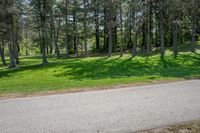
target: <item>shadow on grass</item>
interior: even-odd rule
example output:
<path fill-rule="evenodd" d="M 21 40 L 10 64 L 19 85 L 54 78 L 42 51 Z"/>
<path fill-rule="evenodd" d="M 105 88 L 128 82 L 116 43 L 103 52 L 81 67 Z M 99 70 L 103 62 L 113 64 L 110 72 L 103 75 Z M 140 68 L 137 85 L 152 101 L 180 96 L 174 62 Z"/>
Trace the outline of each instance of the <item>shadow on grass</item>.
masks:
<path fill-rule="evenodd" d="M 65 71 L 59 74 L 55 75 L 57 77 L 63 77 L 68 76 L 73 77 L 70 79 L 77 80 L 83 80 L 88 79 L 93 80 L 97 79 L 112 78 L 134 77 L 141 77 L 148 76 L 153 78 L 158 76 L 165 77 L 183 77 L 187 78 L 196 75 L 200 76 L 200 57 L 187 55 L 179 55 L 179 59 L 167 58 L 165 60 L 157 59 L 153 60 L 153 59 L 146 58 L 146 59 L 140 61 L 140 60 L 134 58 L 130 59 L 110 59 L 104 60 L 106 59 L 101 59 L 83 62 L 71 62 L 70 65 L 65 66 L 64 69 Z"/>
<path fill-rule="evenodd" d="M 30 70 L 35 71 L 43 69 L 46 69 L 48 67 L 49 68 L 50 67 L 54 67 L 55 65 L 56 64 L 52 63 L 45 66 L 39 65 L 29 65 L 16 68 L 12 69 L 7 68 L 2 71 L 0 71 L 0 78 L 3 77 L 8 77 L 13 76 L 9 74 L 13 74 L 18 72 Z"/>
<path fill-rule="evenodd" d="M 81 58 L 63 59 L 55 60 L 45 66 L 37 65 L 27 65 L 27 62 L 23 63 L 26 65 L 16 69 L 5 69 L 0 71 L 0 77 L 7 77 L 11 76 L 15 73 L 28 70 L 35 71 L 43 70 L 51 68 L 57 69 L 57 66 L 63 70 L 59 73 L 52 74 L 56 77 L 64 77 L 68 76 L 69 79 L 76 80 L 93 80 L 109 78 L 139 77 L 148 77 L 149 79 L 153 79 L 157 77 L 169 77 L 180 78 L 178 77 L 189 78 L 194 76 L 200 76 L 200 56 L 197 54 L 186 55 L 182 54 L 175 59 L 172 57 L 166 56 L 165 60 L 162 60 L 158 57 L 151 57 L 145 58 L 141 57 L 125 58 L 118 57 L 112 58 L 103 57 L 95 59 L 89 60 L 85 60 Z M 30 57 L 34 59 L 36 58 Z"/>

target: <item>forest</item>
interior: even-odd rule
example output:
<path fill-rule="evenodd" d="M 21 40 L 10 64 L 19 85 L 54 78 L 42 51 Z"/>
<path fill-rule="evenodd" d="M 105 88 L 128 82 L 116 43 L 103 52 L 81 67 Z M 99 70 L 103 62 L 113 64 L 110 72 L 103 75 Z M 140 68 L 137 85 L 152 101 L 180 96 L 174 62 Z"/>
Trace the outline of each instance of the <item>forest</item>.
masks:
<path fill-rule="evenodd" d="M 24 92 L 26 87 L 32 87 L 34 91 L 45 89 L 50 90 L 55 89 L 79 87 L 89 87 L 105 85 L 110 85 L 122 83 L 130 83 L 138 81 L 147 81 L 157 79 L 192 78 L 200 76 L 199 64 L 200 56 L 200 0 L 0 0 L 0 51 L 1 61 L 0 68 L 1 88 L 0 92 L 13 92 L 13 88 L 18 88 L 14 92 Z M 7 80 L 13 80 L 13 84 L 7 85 Z M 21 78 L 10 78 L 14 75 Z M 31 81 L 26 80 L 33 76 Z M 48 88 L 47 84 L 53 84 Z M 34 82 L 39 85 L 33 86 Z M 49 76 L 46 72 L 44 71 L 49 71 Z M 93 82 L 89 81 L 96 80 Z"/>
<path fill-rule="evenodd" d="M 42 63 L 44 64 L 48 63 L 47 55 L 52 54 L 59 58 L 63 55 L 67 57 L 73 56 L 77 57 L 82 56 L 89 56 L 93 53 L 97 53 L 108 54 L 108 56 L 112 56 L 112 54 L 117 52 L 123 55 L 123 53 L 129 51 L 134 57 L 140 52 L 146 53 L 147 56 L 151 54 L 155 49 L 160 49 L 161 58 L 163 58 L 165 54 L 165 47 L 173 47 L 173 53 L 175 58 L 179 52 L 178 45 L 186 44 L 186 43 L 190 45 L 191 51 L 195 52 L 195 42 L 197 41 L 200 30 L 200 25 L 199 21 L 200 17 L 200 0 L 1 0 L 0 5 L 1 9 L 0 30 L 0 51 L 3 64 L 6 66 L 5 55 L 9 55 L 10 59 L 9 65 L 11 68 L 20 63 L 19 56 L 24 55 L 42 54 Z"/>

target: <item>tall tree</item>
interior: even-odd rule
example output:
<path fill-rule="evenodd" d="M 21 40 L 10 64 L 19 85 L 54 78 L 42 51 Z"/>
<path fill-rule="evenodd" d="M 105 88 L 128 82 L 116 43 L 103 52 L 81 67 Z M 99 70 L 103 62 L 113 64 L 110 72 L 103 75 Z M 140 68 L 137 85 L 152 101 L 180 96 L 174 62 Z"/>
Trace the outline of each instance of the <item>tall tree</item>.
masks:
<path fill-rule="evenodd" d="M 123 55 L 123 47 L 124 43 L 123 45 L 124 41 L 123 30 L 123 11 L 122 6 L 123 2 L 121 0 L 120 5 L 120 34 L 121 38 L 120 47 L 120 53 L 122 57 Z"/>
<path fill-rule="evenodd" d="M 50 13 L 51 17 L 51 21 L 52 37 L 52 42 L 55 46 L 55 51 L 57 58 L 60 58 L 60 52 L 58 44 L 58 41 L 60 29 L 60 23 L 61 19 L 60 16 L 61 18 L 60 13 L 61 15 L 59 8 L 57 7 L 58 8 L 54 10 L 53 6 L 54 6 L 53 0 L 51 0 L 50 3 L 50 9 L 51 7 L 50 11 L 51 9 Z M 57 25 L 57 29 L 56 31 L 55 22 L 55 18 L 56 16 L 58 20 Z"/>
<path fill-rule="evenodd" d="M 100 44 L 99 31 L 99 0 L 94 0 L 94 9 L 95 13 L 94 11 L 95 19 L 95 32 L 96 44 L 96 48 L 98 52 L 100 48 Z"/>
<path fill-rule="evenodd" d="M 65 32 L 66 40 L 65 38 L 66 48 L 66 56 L 69 57 L 69 50 L 70 52 L 69 43 L 69 36 L 68 23 L 68 13 L 69 9 L 68 11 L 69 1 L 67 0 L 65 0 L 65 28 L 66 32 L 65 30 L 66 34 Z"/>
<path fill-rule="evenodd" d="M 108 0 L 107 4 L 108 4 L 109 22 L 108 26 L 109 38 L 109 46 L 108 55 L 109 57 L 112 56 L 113 41 L 113 1 L 112 0 Z"/>
<path fill-rule="evenodd" d="M 79 42 L 78 27 L 78 22 L 77 21 L 78 17 L 77 16 L 78 4 L 77 0 L 74 0 L 74 10 L 73 8 L 74 16 L 74 22 L 75 36 L 75 56 L 78 57 L 79 51 Z"/>
<path fill-rule="evenodd" d="M 36 12 L 34 12 L 39 19 L 39 34 L 40 44 L 42 56 L 41 55 L 42 59 L 42 63 L 43 65 L 48 63 L 46 53 L 46 42 L 47 44 L 46 35 L 46 21 L 47 15 L 46 17 L 47 9 L 47 1 L 45 0 L 38 0 L 34 1 L 34 0 L 32 1 L 35 6 L 35 10 L 34 11 Z"/>
<path fill-rule="evenodd" d="M 160 33 L 159 31 L 160 35 L 160 49 L 161 59 L 164 59 L 165 53 L 165 40 L 164 25 L 164 20 L 165 6 L 166 3 L 163 1 L 155 0 L 156 4 L 157 11 L 156 13 L 159 23 L 159 27 Z"/>
<path fill-rule="evenodd" d="M 88 0 L 83 0 L 84 10 L 84 16 L 83 14 L 84 20 L 83 24 L 84 26 L 84 46 L 85 54 L 88 55 L 87 48 L 87 19 L 88 5 Z"/>

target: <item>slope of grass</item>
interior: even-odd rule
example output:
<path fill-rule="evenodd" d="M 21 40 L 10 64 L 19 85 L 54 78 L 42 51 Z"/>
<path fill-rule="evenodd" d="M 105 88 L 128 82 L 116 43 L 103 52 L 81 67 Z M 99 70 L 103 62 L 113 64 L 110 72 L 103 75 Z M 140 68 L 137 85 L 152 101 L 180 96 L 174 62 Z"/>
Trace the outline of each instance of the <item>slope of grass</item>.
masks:
<path fill-rule="evenodd" d="M 44 66 L 40 66 L 41 61 L 40 57 L 25 57 L 21 58 L 21 64 L 19 68 L 15 69 L 8 69 L 0 64 L 0 94 L 15 93 L 27 93 L 47 91 L 54 90 L 60 90 L 78 88 L 89 88 L 106 86 L 110 86 L 122 84 L 129 84 L 141 82 L 149 82 L 157 80 L 171 80 L 176 79 L 199 78 L 200 76 L 200 56 L 199 51 L 196 53 L 187 52 L 183 53 L 180 53 L 178 57 L 175 60 L 169 51 L 166 56 L 165 61 L 160 60 L 159 55 L 153 55 L 148 57 L 142 56 L 131 58 L 130 54 L 122 57 L 116 56 L 110 58 L 104 57 L 76 58 L 68 59 L 61 59 L 49 58 L 49 65 Z"/>

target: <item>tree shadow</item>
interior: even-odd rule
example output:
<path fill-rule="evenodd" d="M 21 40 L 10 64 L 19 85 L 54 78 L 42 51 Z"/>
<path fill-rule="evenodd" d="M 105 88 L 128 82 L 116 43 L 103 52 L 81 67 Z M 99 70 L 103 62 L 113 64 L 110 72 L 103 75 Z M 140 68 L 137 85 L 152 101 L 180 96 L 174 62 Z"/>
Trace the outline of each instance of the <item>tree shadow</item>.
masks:
<path fill-rule="evenodd" d="M 4 77 L 8 77 L 12 76 L 12 74 L 24 71 L 28 71 L 29 70 L 34 71 L 38 71 L 43 69 L 43 70 L 51 67 L 55 67 L 57 63 L 51 63 L 44 65 L 38 64 L 34 65 L 36 64 L 32 65 L 28 65 L 15 68 L 11 69 L 7 68 L 2 71 L 0 71 L 0 78 Z"/>
<path fill-rule="evenodd" d="M 19 68 L 15 69 L 6 69 L 0 70 L 0 77 L 7 77 L 11 76 L 16 73 L 29 70 L 34 71 L 38 71 L 48 69 L 50 68 L 57 69 L 57 66 L 63 70 L 58 73 L 58 72 L 53 75 L 56 77 L 67 77 L 68 79 L 81 81 L 84 80 L 96 80 L 108 78 L 124 78 L 133 77 L 137 78 L 146 77 L 153 79 L 156 77 L 172 77 L 176 78 L 181 77 L 189 78 L 195 75 L 200 76 L 200 56 L 197 54 L 193 54 L 189 55 L 179 54 L 175 60 L 172 56 L 168 56 L 164 59 L 154 58 L 151 56 L 144 58 L 141 56 L 133 58 L 134 57 L 128 58 L 114 57 L 110 58 L 106 57 L 95 58 L 90 60 L 80 58 L 64 59 L 56 59 L 47 65 L 46 66 L 36 65 L 37 60 L 32 61 L 33 65 L 27 65 L 30 63 L 28 59 L 24 64 L 24 65 Z"/>
<path fill-rule="evenodd" d="M 137 59 L 119 59 L 121 60 L 113 59 L 107 59 L 109 60 L 101 59 L 89 61 L 73 62 L 71 64 L 64 67 L 64 72 L 54 75 L 57 77 L 61 77 L 70 76 L 70 79 L 77 80 L 84 80 L 88 79 L 93 80 L 108 78 L 114 78 L 135 77 L 140 77 L 144 76 L 155 77 L 155 76 L 170 77 L 178 78 L 179 77 L 189 77 L 195 75 L 200 75 L 200 63 L 200 58 L 196 56 L 184 55 L 179 55 L 179 59 L 167 58 L 163 60 L 164 59 L 159 59 L 155 61 L 148 59 L 148 64 L 145 59 L 141 61 Z M 190 64 L 186 64 L 187 60 L 188 61 L 194 62 Z"/>

